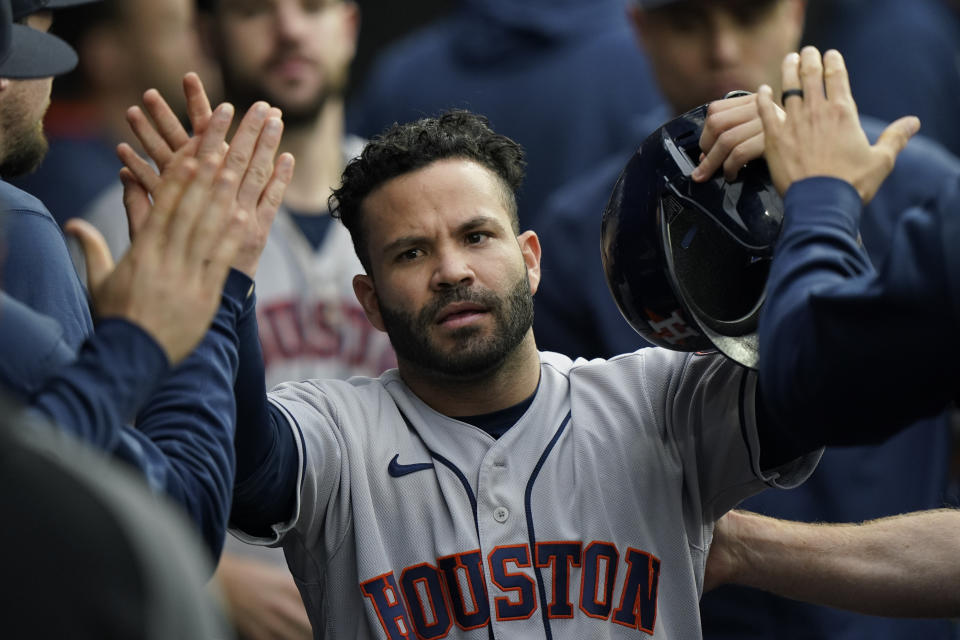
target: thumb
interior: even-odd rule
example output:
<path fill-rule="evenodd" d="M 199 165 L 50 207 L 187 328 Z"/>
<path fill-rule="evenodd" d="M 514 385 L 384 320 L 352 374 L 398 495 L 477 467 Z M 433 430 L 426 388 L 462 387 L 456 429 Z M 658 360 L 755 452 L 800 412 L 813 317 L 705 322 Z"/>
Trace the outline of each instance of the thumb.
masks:
<path fill-rule="evenodd" d="M 92 292 L 97 290 L 114 268 L 114 262 L 109 248 L 102 234 L 93 225 L 82 219 L 74 218 L 67 221 L 64 226 L 65 232 L 78 240 L 82 247 L 86 265 L 88 290 Z"/>
<path fill-rule="evenodd" d="M 888 154 L 893 161 L 903 149 L 911 138 L 920 130 L 920 120 L 914 116 L 905 116 L 888 125 L 882 133 L 874 146 Z"/>

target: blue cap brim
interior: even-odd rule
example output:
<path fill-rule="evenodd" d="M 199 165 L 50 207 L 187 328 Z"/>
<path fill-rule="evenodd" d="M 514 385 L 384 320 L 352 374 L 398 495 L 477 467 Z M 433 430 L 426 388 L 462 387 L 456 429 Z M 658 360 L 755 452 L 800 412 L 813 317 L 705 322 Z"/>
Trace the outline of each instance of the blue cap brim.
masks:
<path fill-rule="evenodd" d="M 27 16 L 37 12 L 64 9 L 93 2 L 97 2 L 101 0 L 14 0 L 12 3 L 14 21 L 20 20 Z"/>
<path fill-rule="evenodd" d="M 55 36 L 20 24 L 12 24 L 10 52 L 0 63 L 0 77 L 19 79 L 44 78 L 64 74 L 74 69 L 78 62 L 77 54 L 66 42 Z"/>

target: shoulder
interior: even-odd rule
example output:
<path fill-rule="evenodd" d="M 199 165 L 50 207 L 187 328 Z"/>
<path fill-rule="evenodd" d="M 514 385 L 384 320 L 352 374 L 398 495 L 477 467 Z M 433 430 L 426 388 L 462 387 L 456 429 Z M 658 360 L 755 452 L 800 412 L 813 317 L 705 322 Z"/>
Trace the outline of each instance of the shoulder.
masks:
<path fill-rule="evenodd" d="M 376 378 L 356 376 L 344 380 L 330 379 L 289 382 L 279 385 L 268 393 L 269 400 L 276 405 L 297 415 L 321 414 L 335 421 L 366 415 L 377 410 L 382 403 L 390 400 L 390 395 L 387 389 L 390 385 L 403 384 L 395 370 L 391 370 Z"/>
<path fill-rule="evenodd" d="M 39 199 L 23 190 L 5 181 L 0 180 L 0 205 L 5 213 L 13 213 L 32 214 L 56 226 L 54 219 L 45 206 Z"/>

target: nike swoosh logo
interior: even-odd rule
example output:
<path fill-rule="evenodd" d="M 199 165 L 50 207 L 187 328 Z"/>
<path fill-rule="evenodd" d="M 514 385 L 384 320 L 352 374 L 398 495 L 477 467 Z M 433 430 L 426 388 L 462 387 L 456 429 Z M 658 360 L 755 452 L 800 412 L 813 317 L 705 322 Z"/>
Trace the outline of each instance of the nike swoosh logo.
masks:
<path fill-rule="evenodd" d="M 393 477 L 399 477 L 419 471 L 434 468 L 434 464 L 429 463 L 402 464 L 398 462 L 399 454 L 396 454 L 391 460 L 388 466 L 388 473 Z"/>

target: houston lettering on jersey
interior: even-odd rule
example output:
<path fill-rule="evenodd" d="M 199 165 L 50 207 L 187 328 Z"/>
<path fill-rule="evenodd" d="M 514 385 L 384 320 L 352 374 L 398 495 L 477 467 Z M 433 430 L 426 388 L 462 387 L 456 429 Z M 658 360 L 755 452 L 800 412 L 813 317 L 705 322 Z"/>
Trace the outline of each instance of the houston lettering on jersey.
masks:
<path fill-rule="evenodd" d="M 349 370 L 359 367 L 368 367 L 362 373 L 369 375 L 376 375 L 395 364 L 395 359 L 389 349 L 384 349 L 384 340 L 373 340 L 380 335 L 370 323 L 359 306 L 339 304 L 333 305 L 320 301 L 310 307 L 304 307 L 301 301 L 283 300 L 257 306 L 257 318 L 265 368 L 269 369 L 278 362 L 303 358 L 309 358 L 339 361 L 351 373 L 361 373 Z"/>
<path fill-rule="evenodd" d="M 623 553 L 611 542 L 554 541 L 536 543 L 532 553 L 528 544 L 495 547 L 485 560 L 479 550 L 438 558 L 435 564 L 423 563 L 404 568 L 398 576 L 388 572 L 362 583 L 360 589 L 375 611 L 388 640 L 444 638 L 454 625 L 465 631 L 489 625 L 492 614 L 496 621 L 524 620 L 538 614 L 550 619 L 562 619 L 582 615 L 637 629 L 652 636 L 656 619 L 660 559 L 644 551 L 628 547 Z M 494 590 L 494 611 L 490 611 L 488 586 Z"/>

